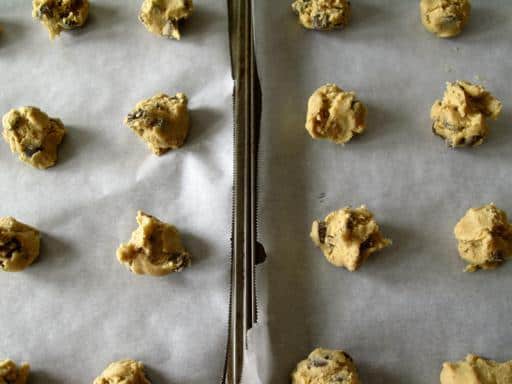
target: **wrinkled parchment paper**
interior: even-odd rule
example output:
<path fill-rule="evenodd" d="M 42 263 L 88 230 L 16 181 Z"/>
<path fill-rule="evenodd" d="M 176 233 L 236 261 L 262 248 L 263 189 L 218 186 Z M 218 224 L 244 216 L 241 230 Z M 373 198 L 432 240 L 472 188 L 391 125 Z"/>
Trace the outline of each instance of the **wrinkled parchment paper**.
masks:
<path fill-rule="evenodd" d="M 0 5 L 0 24 L 4 30 L 0 37 L 0 110 L 2 114 L 14 107 L 36 104 L 51 116 L 60 117 L 68 129 L 57 166 L 44 171 L 34 169 L 19 161 L 3 141 L 0 145 L 0 212 L 2 216 L 11 215 L 43 231 L 41 259 L 22 274 L 0 273 L 0 357 L 30 362 L 33 369 L 30 382 L 36 384 L 89 383 L 113 360 L 129 357 L 143 361 L 154 383 L 219 383 L 224 361 L 228 317 L 232 166 L 232 82 L 230 76 L 226 4 L 221 1 L 195 1 L 196 12 L 183 29 L 182 41 L 178 42 L 150 35 L 137 19 L 141 1 L 92 0 L 90 21 L 84 29 L 63 34 L 52 42 L 43 26 L 31 18 L 31 1 L 1 0 Z M 115 252 L 119 243 L 128 240 L 136 226 L 135 215 L 139 208 L 179 227 L 186 246 L 193 256 L 193 265 L 181 273 L 160 278 L 133 275 L 116 261 Z M 145 145 L 122 121 L 137 102 L 160 91 L 172 94 L 181 91 L 189 95 L 192 125 L 189 139 L 184 147 L 160 157 L 154 156 Z"/>
<path fill-rule="evenodd" d="M 444 41 L 426 32 L 419 21 L 418 0 L 353 0 L 353 20 L 345 31 L 319 32 L 303 30 L 290 8 L 291 0 L 268 0 L 255 3 L 258 61 L 264 96 L 260 205 L 261 239 L 269 255 L 266 264 L 259 269 L 260 324 L 251 334 L 249 364 L 245 371 L 245 383 L 287 383 L 290 372 L 314 347 L 344 348 L 355 359 L 364 383 L 437 384 L 442 361 L 462 359 L 469 351 L 499 360 L 512 359 L 512 295 L 512 262 L 494 271 L 463 273 L 464 263 L 458 256 L 452 228 L 470 207 L 493 202 L 512 215 L 512 7 L 511 1 L 474 0 L 471 21 L 461 37 Z M 430 106 L 443 94 L 446 81 L 464 79 L 483 84 L 504 103 L 503 113 L 497 122 L 492 122 L 490 139 L 479 148 L 452 150 L 431 133 Z M 393 246 L 373 256 L 355 274 L 331 266 L 309 239 L 311 222 L 342 206 L 366 204 L 375 214 L 385 234 L 394 240 Z M 307 99 L 317 86 L 333 81 L 346 90 L 355 90 L 368 107 L 368 132 L 343 147 L 310 139 L 304 128 Z"/>

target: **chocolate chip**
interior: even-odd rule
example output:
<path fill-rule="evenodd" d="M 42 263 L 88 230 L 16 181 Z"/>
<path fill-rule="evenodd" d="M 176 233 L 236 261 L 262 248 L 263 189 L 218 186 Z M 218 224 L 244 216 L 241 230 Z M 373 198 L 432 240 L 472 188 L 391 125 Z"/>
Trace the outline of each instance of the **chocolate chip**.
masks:
<path fill-rule="evenodd" d="M 318 235 L 320 243 L 322 243 L 322 245 L 325 241 L 325 239 L 327 232 L 327 226 L 325 222 L 319 222 L 318 225 Z"/>

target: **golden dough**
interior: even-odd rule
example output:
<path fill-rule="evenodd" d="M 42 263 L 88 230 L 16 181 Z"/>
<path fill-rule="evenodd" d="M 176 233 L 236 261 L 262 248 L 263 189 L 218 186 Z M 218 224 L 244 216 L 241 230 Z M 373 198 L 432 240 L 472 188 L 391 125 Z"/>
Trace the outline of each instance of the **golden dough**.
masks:
<path fill-rule="evenodd" d="M 453 83 L 447 83 L 447 87 L 442 100 L 436 100 L 431 109 L 431 118 L 433 122 L 432 132 L 444 139 L 450 147 L 474 146 L 481 145 L 489 133 L 489 128 L 486 122 L 487 117 L 497 120 L 502 108 L 501 102 L 498 100 L 481 86 L 472 84 L 465 81 L 457 81 Z"/>
<path fill-rule="evenodd" d="M 363 133 L 365 129 L 366 108 L 356 97 L 355 92 L 345 92 L 334 84 L 328 84 L 317 89 L 309 99 L 306 123 L 306 128 L 312 138 L 319 139 L 328 139 L 337 144 L 343 144 L 351 140 L 354 135 L 358 135 Z"/>
<path fill-rule="evenodd" d="M 422 23 L 427 30 L 441 38 L 447 38 L 456 36 L 461 33 L 462 30 L 469 20 L 471 8 L 469 0 L 420 0 L 420 10 Z"/>
<path fill-rule="evenodd" d="M 292 4 L 292 9 L 299 16 L 299 21 L 306 29 L 329 30 L 338 28 L 342 28 L 348 25 L 351 14 L 351 6 L 349 0 L 295 0 Z"/>
<path fill-rule="evenodd" d="M 139 19 L 145 26 L 147 30 L 154 34 L 176 39 L 180 40 L 179 24 L 190 17 L 193 11 L 193 5 L 192 0 L 144 0 L 140 10 Z"/>
<path fill-rule="evenodd" d="M 314 221 L 312 226 L 311 237 L 313 241 L 322 251 L 329 262 L 338 267 L 344 267 L 350 271 L 354 271 L 373 253 L 391 245 L 391 241 L 383 236 L 376 221 L 375 221 L 371 212 L 364 205 L 357 208 L 346 207 L 331 213 L 322 221 Z"/>
<path fill-rule="evenodd" d="M 37 19 L 38 19 L 45 25 L 49 32 L 50 39 L 53 39 L 54 37 L 59 35 L 62 30 L 69 30 L 78 28 L 84 25 L 87 19 L 89 11 L 89 4 L 88 0 L 33 0 L 33 7 L 32 16 Z"/>
<path fill-rule="evenodd" d="M 318 348 L 311 352 L 307 359 L 300 362 L 292 374 L 292 384 L 359 384 L 360 382 L 355 364 L 350 356 L 346 352 L 339 350 L 331 350 Z"/>
<path fill-rule="evenodd" d="M 2 217 L 0 220 L 0 270 L 8 272 L 17 272 L 23 270 L 35 261 L 39 255 L 40 247 L 40 234 L 37 230 L 10 217 Z"/>
<path fill-rule="evenodd" d="M 493 204 L 489 204 L 478 208 L 473 208 L 469 209 L 463 218 L 456 225 L 454 231 L 455 236 L 458 241 L 458 248 L 460 256 L 469 263 L 465 270 L 471 272 L 481 269 L 492 269 L 502 264 L 506 258 L 512 257 L 512 224 L 509 223 L 506 213 L 498 208 Z"/>
<path fill-rule="evenodd" d="M 491 360 L 487 360 L 473 354 L 469 354 L 464 361 L 454 362 L 444 362 L 440 376 L 440 384 L 512 384 L 512 361 L 501 363 L 496 362 Z"/>
<path fill-rule="evenodd" d="M 146 378 L 143 363 L 129 359 L 117 361 L 112 363 L 103 371 L 101 375 L 94 380 L 93 384 L 151 384 L 151 382 Z"/>
<path fill-rule="evenodd" d="M 191 264 L 191 256 L 185 249 L 182 244 L 180 235 L 178 231 L 174 226 L 162 222 L 154 217 L 139 211 L 137 214 L 137 220 L 139 227 L 132 233 L 132 237 L 128 243 L 120 245 L 117 251 L 117 257 L 120 263 L 124 264 L 131 272 L 138 274 L 147 274 L 155 276 L 162 276 L 174 272 L 179 272 Z"/>
<path fill-rule="evenodd" d="M 161 155 L 172 149 L 177 149 L 183 145 L 188 135 L 190 122 L 187 106 L 188 100 L 185 94 L 179 92 L 174 98 L 162 93 L 140 102 L 136 105 L 134 110 L 125 118 L 125 124 L 129 127 L 146 142 L 150 149 L 157 155 Z"/>
<path fill-rule="evenodd" d="M 8 359 L 6 360 L 0 361 L 0 384 L 26 384 L 29 375 L 30 367 L 28 364 L 24 363 L 18 367 L 12 360 Z"/>
<path fill-rule="evenodd" d="M 46 114 L 36 107 L 24 107 L 17 109 L 13 109 L 3 116 L 3 135 L 4 139 L 10 146 L 12 152 L 17 154 L 21 160 L 39 169 L 44 169 L 55 165 L 57 161 L 57 150 L 65 135 L 66 131 L 60 119 L 48 117 Z"/>

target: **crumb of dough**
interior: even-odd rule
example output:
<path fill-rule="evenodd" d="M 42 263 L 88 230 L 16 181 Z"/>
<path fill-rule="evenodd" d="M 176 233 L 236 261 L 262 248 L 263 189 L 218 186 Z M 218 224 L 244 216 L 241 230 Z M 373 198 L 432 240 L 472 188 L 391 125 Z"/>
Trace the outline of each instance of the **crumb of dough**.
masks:
<path fill-rule="evenodd" d="M 318 348 L 309 353 L 308 358 L 298 363 L 291 376 L 292 380 L 292 384 L 332 384 L 336 383 L 343 384 L 360 384 L 360 382 L 356 367 L 352 358 L 345 352 L 341 350 L 333 350 Z"/>
<path fill-rule="evenodd" d="M 177 149 L 183 145 L 188 135 L 190 123 L 188 108 L 187 109 L 188 101 L 186 94 L 179 93 L 172 97 L 162 93 L 142 101 L 137 104 L 132 112 L 129 113 L 125 119 L 125 124 L 147 143 L 152 152 L 159 156 L 172 149 Z"/>
<path fill-rule="evenodd" d="M 506 213 L 498 208 L 493 204 L 489 204 L 481 207 L 469 209 L 465 215 L 456 225 L 454 229 L 455 236 L 458 241 L 458 250 L 461 258 L 469 263 L 465 270 L 471 272 L 481 269 L 492 269 L 502 264 L 506 258 L 512 257 L 512 225 L 508 220 Z"/>
<path fill-rule="evenodd" d="M 43 169 L 56 165 L 58 148 L 62 141 L 66 133 L 64 126 L 60 119 L 48 117 L 48 115 L 37 108 L 29 106 L 11 110 L 3 116 L 3 135 L 4 139 L 9 145 L 13 153 L 17 153 L 20 160 L 36 168 Z"/>
<path fill-rule="evenodd" d="M 154 34 L 180 40 L 181 36 L 179 29 L 180 24 L 191 16 L 194 8 L 192 0 L 144 0 L 140 10 L 139 19 L 144 25 L 148 31 Z"/>
<path fill-rule="evenodd" d="M 508 384 L 512 383 L 512 361 L 501 363 L 492 360 L 488 360 L 473 354 L 468 354 L 464 361 L 452 362 L 445 362 L 442 367 L 440 378 L 441 384 Z"/>
<path fill-rule="evenodd" d="M 33 5 L 32 16 L 42 22 L 48 30 L 50 38 L 52 40 L 59 35 L 62 30 L 69 30 L 81 27 L 86 23 L 89 12 L 89 0 L 33 0 Z"/>
<path fill-rule="evenodd" d="M 18 272 L 23 270 L 33 263 L 39 255 L 40 249 L 40 233 L 35 229 L 27 225 L 22 223 L 11 217 L 2 217 L 0 220 L 0 270 L 8 272 Z"/>
<path fill-rule="evenodd" d="M 420 0 L 420 7 L 421 19 L 424 26 L 428 31 L 442 38 L 449 38 L 459 35 L 468 21 L 470 16 L 471 8 L 469 0 Z"/>
<path fill-rule="evenodd" d="M 24 363 L 18 366 L 10 359 L 0 360 L 0 384 L 26 384 L 29 375 L 30 367 L 28 363 Z"/>
<path fill-rule="evenodd" d="M 140 226 L 133 232 L 129 242 L 120 245 L 117 251 L 117 257 L 120 263 L 125 265 L 130 271 L 136 274 L 146 274 L 156 276 L 162 276 L 174 272 L 179 272 L 191 264 L 191 257 L 182 244 L 181 237 L 177 229 L 173 225 L 165 223 L 152 216 L 140 211 L 138 211 L 136 220 Z"/>
<path fill-rule="evenodd" d="M 489 128 L 485 119 L 490 118 L 496 120 L 501 113 L 502 103 L 483 87 L 479 85 L 475 85 L 466 81 L 457 81 L 453 83 L 447 83 L 447 87 L 442 100 L 436 100 L 431 109 L 431 118 L 433 121 L 432 129 L 434 134 L 444 139 L 450 147 L 477 146 L 483 143 L 489 133 Z"/>
<path fill-rule="evenodd" d="M 360 266 L 371 254 L 391 245 L 391 240 L 384 237 L 380 230 L 379 226 L 375 220 L 372 213 L 363 205 L 358 208 L 346 207 L 331 213 L 322 221 L 317 220 L 313 222 L 310 236 L 315 244 L 320 248 L 329 262 L 338 267 L 344 267 L 350 271 L 356 271 Z"/>
<path fill-rule="evenodd" d="M 147 379 L 144 366 L 141 362 L 129 359 L 117 361 L 112 363 L 103 371 L 101 375 L 94 380 L 93 384 L 151 384 L 151 382 Z"/>
<path fill-rule="evenodd" d="M 347 26 L 349 22 L 351 14 L 351 6 L 349 0 L 295 0 L 292 4 L 292 10 L 298 15 L 300 24 L 308 29 L 321 30 L 329 30 L 343 28 Z"/>
<path fill-rule="evenodd" d="M 327 139 L 337 144 L 344 144 L 351 140 L 354 136 L 362 134 L 365 130 L 366 108 L 362 102 L 358 100 L 354 92 L 346 92 L 334 84 L 326 84 L 315 91 L 309 99 L 305 128 L 313 139 Z"/>

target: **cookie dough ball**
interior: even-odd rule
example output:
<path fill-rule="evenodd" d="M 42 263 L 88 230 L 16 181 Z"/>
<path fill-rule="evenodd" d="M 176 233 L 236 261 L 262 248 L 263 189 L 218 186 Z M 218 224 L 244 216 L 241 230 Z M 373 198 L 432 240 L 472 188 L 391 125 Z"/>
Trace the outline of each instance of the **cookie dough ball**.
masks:
<path fill-rule="evenodd" d="M 180 40 L 179 24 L 190 17 L 193 11 L 193 5 L 192 0 L 144 0 L 140 10 L 139 19 L 151 33 Z"/>
<path fill-rule="evenodd" d="M 29 375 L 30 367 L 28 364 L 24 363 L 18 367 L 12 360 L 8 359 L 6 360 L 0 360 L 0 384 L 25 384 L 27 381 Z"/>
<path fill-rule="evenodd" d="M 362 134 L 365 130 L 366 109 L 362 102 L 357 99 L 355 92 L 345 92 L 337 86 L 333 84 L 327 84 L 316 90 L 309 99 L 306 121 L 306 128 L 313 139 L 328 139 L 337 144 L 343 144 L 351 140 L 354 135 Z"/>
<path fill-rule="evenodd" d="M 4 217 L 0 219 L 0 270 L 11 272 L 17 272 L 23 270 L 35 261 L 39 255 L 40 247 L 40 234 L 37 230 L 10 217 Z"/>
<path fill-rule="evenodd" d="M 469 209 L 463 218 L 456 225 L 454 231 L 455 236 L 458 241 L 458 250 L 461 258 L 469 263 L 465 270 L 472 272 L 480 269 L 491 269 L 497 267 L 512 255 L 512 224 L 509 223 L 506 213 L 492 204 L 476 208 Z"/>
<path fill-rule="evenodd" d="M 345 27 L 349 22 L 351 11 L 351 6 L 349 1 L 345 0 L 295 0 L 292 4 L 293 11 L 298 15 L 300 23 L 307 29 L 324 30 L 328 30 Z"/>
<path fill-rule="evenodd" d="M 21 160 L 39 169 L 44 169 L 55 165 L 57 161 L 57 155 L 58 147 L 64 138 L 66 131 L 60 119 L 49 117 L 38 108 L 29 106 L 11 110 L 3 116 L 3 136 L 5 140 L 10 146 L 12 152 L 17 154 Z"/>
<path fill-rule="evenodd" d="M 457 81 L 453 83 L 447 83 L 447 87 L 442 100 L 436 100 L 431 109 L 431 118 L 433 121 L 433 133 L 446 140 L 447 144 L 451 147 L 476 146 L 481 145 L 489 133 L 489 128 L 485 119 L 489 117 L 495 120 L 501 112 L 502 107 L 501 102 L 492 95 L 481 86 L 472 84 L 465 81 Z"/>
<path fill-rule="evenodd" d="M 89 0 L 33 0 L 33 7 L 32 16 L 37 19 L 38 19 L 45 25 L 49 32 L 50 39 L 53 39 L 54 37 L 59 35 L 62 30 L 69 30 L 78 28 L 84 25 L 87 19 L 89 11 Z"/>
<path fill-rule="evenodd" d="M 93 384 L 151 384 L 149 380 L 146 378 L 143 363 L 128 359 L 111 363 L 102 373 L 101 375 L 94 380 Z"/>
<path fill-rule="evenodd" d="M 512 361 L 501 363 L 494 361 L 485 359 L 469 353 L 464 361 L 454 362 L 444 362 L 440 376 L 440 384 L 507 384 L 512 383 Z"/>
<path fill-rule="evenodd" d="M 352 359 L 346 352 L 339 350 L 331 350 L 318 348 L 309 354 L 308 358 L 300 362 L 292 374 L 292 384 L 332 384 L 336 383 L 343 384 L 358 384 L 360 383 L 357 371 Z"/>
<path fill-rule="evenodd" d="M 189 124 L 188 100 L 185 94 L 179 93 L 175 96 L 171 97 L 162 93 L 156 95 L 149 99 L 139 102 L 131 113 L 129 113 L 125 120 L 125 124 L 129 127 L 146 142 L 150 149 L 157 155 L 161 155 L 172 149 L 177 149 L 183 145 L 187 137 L 189 130 Z"/>
<path fill-rule="evenodd" d="M 371 212 L 364 205 L 357 208 L 346 207 L 331 213 L 322 221 L 314 221 L 312 226 L 311 237 L 313 241 L 322 251 L 329 262 L 338 267 L 344 267 L 350 271 L 356 271 L 365 259 L 366 259 L 373 253 L 391 245 L 391 241 L 383 236 L 376 221 L 375 221 Z"/>
<path fill-rule="evenodd" d="M 421 20 L 425 28 L 432 33 L 442 38 L 447 38 L 459 35 L 469 19 L 471 9 L 469 0 L 421 0 L 420 5 Z"/>
<path fill-rule="evenodd" d="M 129 242 L 120 246 L 117 251 L 117 257 L 120 263 L 124 264 L 131 272 L 138 274 L 147 274 L 155 276 L 162 276 L 174 272 L 179 272 L 191 264 L 191 257 L 182 244 L 180 235 L 177 229 L 172 225 L 162 222 L 154 217 L 139 211 L 136 219 L 139 226 L 133 233 Z"/>

